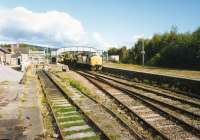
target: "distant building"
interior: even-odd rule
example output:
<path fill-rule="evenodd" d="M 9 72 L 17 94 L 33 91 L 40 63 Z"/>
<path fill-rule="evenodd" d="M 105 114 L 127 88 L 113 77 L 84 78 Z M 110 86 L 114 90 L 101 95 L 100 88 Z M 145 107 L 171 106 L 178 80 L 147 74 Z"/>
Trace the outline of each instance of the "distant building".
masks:
<path fill-rule="evenodd" d="M 26 67 L 30 64 L 30 62 L 28 58 L 28 51 L 29 49 L 25 47 L 20 47 L 20 45 L 18 44 L 13 44 L 9 45 L 11 46 L 8 50 L 3 48 L 0 48 L 0 63 L 6 64 L 9 65 L 17 66 L 21 67 L 21 70 L 24 71 Z"/>
<path fill-rule="evenodd" d="M 9 53 L 7 54 L 6 55 L 6 64 L 9 65 L 11 64 L 11 55 L 13 54 Z"/>
<path fill-rule="evenodd" d="M 18 53 L 18 51 L 20 48 L 19 44 L 11 44 L 11 54 L 15 54 L 17 51 Z"/>
<path fill-rule="evenodd" d="M 16 53 L 11 55 L 11 57 L 10 61 L 11 59 L 10 64 L 13 65 L 21 65 L 22 57 L 21 59 L 21 54 L 20 53 Z"/>
<path fill-rule="evenodd" d="M 51 55 L 52 57 L 56 57 L 57 55 L 57 51 L 53 51 L 55 50 L 51 51 Z"/>
<path fill-rule="evenodd" d="M 37 51 L 29 50 L 29 56 L 28 54 L 29 60 L 32 62 L 30 63 L 37 64 L 45 63 L 45 51 Z"/>
<path fill-rule="evenodd" d="M 18 45 L 20 44 L 11 44 L 11 55 L 7 55 L 7 59 L 8 59 L 7 63 L 13 65 L 21 65 L 21 64 L 25 62 L 23 61 L 28 61 L 26 60 L 28 59 L 23 56 L 28 56 L 29 49 L 27 48 L 23 48 Z"/>
<path fill-rule="evenodd" d="M 57 51 L 51 51 L 51 53 L 50 57 L 51 55 L 50 59 L 50 63 L 54 64 L 57 63 Z"/>
<path fill-rule="evenodd" d="M 7 49 L 0 47 L 0 64 L 6 64 L 16 66 L 20 66 L 22 71 L 23 71 L 28 67 L 30 63 L 37 64 L 45 63 L 45 58 L 46 56 L 45 51 L 34 51 L 29 49 L 28 47 L 20 46 L 20 44 L 10 44 L 10 48 L 8 49 Z"/>
<path fill-rule="evenodd" d="M 6 64 L 6 59 L 7 61 L 6 56 L 6 55 L 10 53 L 8 50 L 0 47 L 0 64 Z"/>
<path fill-rule="evenodd" d="M 21 61 L 22 59 L 21 66 L 21 71 L 23 71 L 29 66 L 30 62 L 28 55 L 29 54 L 21 54 Z"/>
<path fill-rule="evenodd" d="M 110 55 L 108 59 L 110 61 L 115 62 L 119 62 L 119 55 Z"/>

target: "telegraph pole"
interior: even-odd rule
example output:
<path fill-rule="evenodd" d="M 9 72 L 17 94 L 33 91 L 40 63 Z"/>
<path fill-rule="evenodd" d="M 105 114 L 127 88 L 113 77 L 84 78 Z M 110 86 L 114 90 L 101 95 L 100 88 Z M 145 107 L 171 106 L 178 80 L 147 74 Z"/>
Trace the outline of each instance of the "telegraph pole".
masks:
<path fill-rule="evenodd" d="M 108 51 L 106 51 L 106 62 L 108 62 Z"/>
<path fill-rule="evenodd" d="M 48 47 L 46 47 L 46 53 L 47 65 L 49 63 L 48 56 Z"/>
<path fill-rule="evenodd" d="M 142 40 L 142 52 L 141 50 L 142 58 L 142 64 L 144 67 L 145 55 L 144 44 L 144 40 Z"/>

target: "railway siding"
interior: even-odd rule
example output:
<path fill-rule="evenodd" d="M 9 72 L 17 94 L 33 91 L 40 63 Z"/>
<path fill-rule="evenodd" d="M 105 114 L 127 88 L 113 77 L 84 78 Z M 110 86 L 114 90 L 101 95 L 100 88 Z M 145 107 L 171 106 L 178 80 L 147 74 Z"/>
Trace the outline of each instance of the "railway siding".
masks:
<path fill-rule="evenodd" d="M 129 86 L 119 84 L 118 82 L 114 81 L 115 84 L 119 86 L 120 87 L 122 87 L 128 91 L 133 92 L 135 94 L 139 95 L 141 97 L 148 99 L 152 101 L 155 101 L 156 103 L 164 105 L 164 107 L 168 107 L 173 109 L 174 110 L 179 111 L 176 113 L 180 112 L 184 114 L 187 114 L 190 118 L 198 120 L 200 120 L 200 113 L 199 104 L 192 103 L 192 105 L 190 102 L 184 103 L 186 102 L 180 102 L 183 100 L 177 100 L 169 98 L 167 97 L 169 96 L 163 97 L 155 94 L 150 91 L 146 92 L 148 91 L 139 90 Z M 104 79 L 105 80 L 110 83 L 112 83 L 113 82 L 112 80 Z M 184 99 L 183 101 L 185 101 Z"/>
<path fill-rule="evenodd" d="M 66 87 L 66 81 L 62 81 L 59 79 L 54 75 L 50 73 L 49 74 L 49 75 L 52 79 L 55 82 L 59 84 L 57 85 L 61 88 L 68 98 L 70 98 L 75 105 L 78 106 L 83 113 L 88 116 L 97 127 L 103 131 L 103 132 L 109 139 L 118 140 L 137 139 L 128 129 L 120 124 L 119 123 L 114 116 L 99 104 L 93 100 L 92 100 L 86 96 L 76 89 L 68 85 Z"/>
<path fill-rule="evenodd" d="M 103 107 L 116 118 L 117 121 L 125 127 L 132 133 L 136 136 L 136 139 L 156 139 L 160 139 L 160 136 L 150 133 L 149 131 L 142 127 L 141 122 L 139 121 L 134 121 L 133 122 L 132 117 L 129 112 L 130 111 L 124 110 L 124 109 L 121 105 L 113 101 L 112 99 L 105 95 L 105 93 L 100 90 L 93 85 L 90 81 L 88 81 L 84 84 L 88 85 L 89 89 L 94 92 L 90 93 L 83 90 L 79 90 L 85 95 L 99 104 Z M 55 75 L 60 79 L 64 79 L 58 74 Z M 90 83 L 93 86 L 91 87 L 90 88 Z M 73 73 L 77 75 L 79 74 Z M 94 87 L 95 89 L 92 88 Z M 82 85 L 82 82 L 81 83 Z M 93 89 L 90 89 L 91 88 Z"/>
<path fill-rule="evenodd" d="M 114 84 L 116 88 L 121 90 L 128 94 L 128 95 L 136 97 L 143 100 L 145 102 L 150 105 L 154 106 L 158 109 L 168 114 L 169 114 L 178 120 L 183 125 L 188 125 L 184 127 L 188 129 L 191 129 L 192 129 L 196 131 L 196 133 L 199 133 L 200 129 L 199 128 L 199 117 L 200 119 L 198 112 L 199 112 L 199 108 L 196 108 L 195 111 L 192 112 L 190 108 L 190 107 L 184 108 L 186 107 L 183 107 L 187 105 L 183 104 L 182 105 L 183 108 L 179 108 L 180 104 L 177 108 L 177 104 L 171 105 L 170 101 L 166 102 L 155 98 L 159 98 L 159 96 L 154 98 L 147 96 L 144 95 L 140 92 L 142 91 L 136 91 L 133 89 L 129 89 L 131 88 L 124 85 L 119 84 L 116 82 L 109 81 L 103 80 L 106 84 L 106 82 L 111 85 L 113 85 Z M 177 117 L 178 115 L 179 117 L 179 118 Z M 191 111 L 188 111 L 189 110 Z M 190 125 L 190 128 L 189 127 Z"/>
<path fill-rule="evenodd" d="M 150 108 L 142 106 L 137 105 L 133 105 L 131 109 L 143 116 L 143 117 L 146 121 L 150 123 L 164 133 L 166 133 L 169 137 L 171 139 L 182 139 L 188 137 L 192 138 L 197 139 L 198 139 L 197 137 L 195 138 L 195 135 L 194 137 L 184 130 L 179 126 L 182 122 L 179 120 L 178 126 L 177 124 L 172 122 L 171 120 L 167 120 L 158 114 L 153 113 L 154 111 L 152 110 L 151 112 L 150 109 Z M 111 93 L 114 91 L 112 91 L 109 93 L 113 95 L 112 96 L 119 100 L 121 100 L 121 102 L 125 102 L 123 104 L 128 106 L 129 108 L 130 106 L 129 101 L 125 94 L 121 94 Z M 98 79 L 99 81 L 98 85 L 99 84 L 101 83 L 102 84 L 104 83 L 108 84 L 112 82 L 101 81 L 100 79 Z M 150 104 L 153 105 L 155 107 L 155 105 L 148 101 L 145 101 L 146 103 L 148 102 L 149 106 Z M 88 73 L 86 76 L 91 78 L 94 76 L 89 76 Z M 193 130 L 187 130 L 191 132 Z M 132 100 L 132 104 L 134 101 L 135 100 Z M 157 106 L 156 106 L 157 109 L 159 107 Z M 149 112 L 150 112 L 150 116 L 149 117 Z M 178 119 L 175 120 L 175 121 L 176 122 Z M 174 131 L 172 130 L 176 130 L 176 132 Z M 95 78 L 95 77 L 93 78 L 94 80 Z M 125 90 L 126 89 L 122 90 L 125 91 Z M 164 124 L 161 123 L 165 122 L 164 123 Z M 121 89 L 120 87 L 119 89 Z M 160 108 L 159 110 L 161 110 Z M 161 112 L 163 112 L 162 110 Z M 138 108 L 135 108 L 136 107 Z M 142 109 L 143 108 L 145 109 Z M 179 133 L 181 134 L 178 134 Z"/>
<path fill-rule="evenodd" d="M 130 79 L 149 83 L 150 84 L 155 84 L 159 86 L 167 85 L 167 88 L 173 89 L 174 90 L 185 91 L 194 93 L 198 95 L 198 94 L 200 90 L 200 80 L 189 79 L 185 78 L 169 76 L 165 75 L 154 74 L 150 73 L 140 72 L 132 70 L 128 70 L 117 68 L 105 67 L 105 65 L 102 69 L 102 72 L 108 73 L 120 76 L 122 76 L 127 79 Z"/>
<path fill-rule="evenodd" d="M 44 73 L 40 73 L 39 76 L 42 86 L 44 92 L 47 100 L 54 116 L 54 118 L 59 129 L 62 139 L 73 140 L 78 139 L 80 140 L 84 139 L 93 140 L 99 140 L 100 138 L 99 134 L 97 134 L 94 130 L 88 123 L 85 119 L 85 117 L 76 110 L 78 109 L 74 106 L 67 100 L 66 99 L 54 84 L 48 79 Z"/>
<path fill-rule="evenodd" d="M 196 98 L 192 95 L 186 95 L 175 92 L 174 92 L 160 88 L 152 86 L 145 84 L 135 82 L 122 79 L 116 77 L 103 74 L 94 72 L 90 72 L 91 74 L 95 74 L 97 76 L 120 83 L 121 84 L 141 90 L 145 92 L 150 92 L 159 96 L 165 97 L 168 98 L 175 100 L 177 100 L 187 104 L 190 104 L 196 107 L 200 107 L 200 99 Z"/>
<path fill-rule="evenodd" d="M 189 114 L 189 116 L 190 118 L 185 117 L 189 120 L 192 119 L 191 121 L 195 121 L 193 120 L 199 121 L 200 116 L 199 115 L 200 111 L 199 107 L 199 103 L 197 99 L 196 102 L 195 102 L 187 101 L 186 96 L 185 99 L 177 98 L 173 96 L 167 95 L 163 96 L 163 93 L 158 92 L 158 93 L 153 89 L 143 90 L 136 88 L 134 87 L 136 86 L 131 86 L 120 82 L 119 83 L 120 79 L 112 81 L 112 78 L 108 78 L 104 76 L 101 76 L 98 74 L 94 74 L 97 76 L 99 76 L 103 78 L 105 80 L 110 83 L 115 82 L 113 83 L 117 84 L 125 89 L 126 89 L 142 96 L 143 97 L 148 98 L 151 100 L 155 100 L 158 102 L 156 103 L 165 104 L 165 106 L 159 108 L 162 108 L 168 106 L 174 109 L 175 111 L 173 111 L 173 112 L 177 113 L 179 112 L 175 112 L 176 110 L 185 114 Z M 181 118 L 181 116 L 183 115 L 179 114 Z"/>

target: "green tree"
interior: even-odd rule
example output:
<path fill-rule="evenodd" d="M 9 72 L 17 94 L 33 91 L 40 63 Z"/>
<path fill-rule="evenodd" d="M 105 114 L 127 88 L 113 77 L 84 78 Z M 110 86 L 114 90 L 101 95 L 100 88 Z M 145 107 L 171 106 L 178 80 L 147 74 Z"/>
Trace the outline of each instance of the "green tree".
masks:
<path fill-rule="evenodd" d="M 119 49 L 118 49 L 114 47 L 110 48 L 108 51 L 108 55 L 119 55 Z"/>
<path fill-rule="evenodd" d="M 178 33 L 178 29 L 177 26 L 172 26 L 171 30 L 162 34 L 156 34 L 150 39 L 144 39 L 142 38 L 138 40 L 132 48 L 128 49 L 124 46 L 124 47 L 118 49 L 116 48 L 112 48 L 109 50 L 109 54 L 113 54 L 121 56 L 120 57 L 120 61 L 123 63 L 128 63 L 141 64 L 142 57 L 141 53 L 142 49 L 142 42 L 144 42 L 145 58 L 145 63 L 149 65 L 166 67 L 187 68 L 199 68 L 200 70 L 200 27 L 195 31 L 192 33 L 187 32 L 185 33 Z"/>
<path fill-rule="evenodd" d="M 124 47 L 123 45 L 123 47 L 119 49 L 119 56 L 120 62 L 124 63 L 128 63 L 129 53 L 128 54 L 128 50 L 125 45 Z"/>
<path fill-rule="evenodd" d="M 200 26 L 194 33 L 193 31 L 192 38 L 192 47 L 196 53 L 195 55 L 196 57 L 196 63 L 199 67 L 200 65 Z"/>

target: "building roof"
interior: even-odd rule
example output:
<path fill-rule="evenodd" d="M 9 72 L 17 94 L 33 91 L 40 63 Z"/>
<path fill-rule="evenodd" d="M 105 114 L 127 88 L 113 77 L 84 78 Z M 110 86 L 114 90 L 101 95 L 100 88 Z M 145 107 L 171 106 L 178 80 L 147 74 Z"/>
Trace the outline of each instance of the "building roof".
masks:
<path fill-rule="evenodd" d="M 12 58 L 16 58 L 22 55 L 20 54 L 22 53 L 14 53 L 16 54 L 12 54 L 11 57 Z"/>
<path fill-rule="evenodd" d="M 28 48 L 18 47 L 14 47 L 14 53 L 28 54 L 29 53 L 29 49 Z"/>
<path fill-rule="evenodd" d="M 0 47 L 0 51 L 6 53 L 10 53 L 7 49 Z"/>

